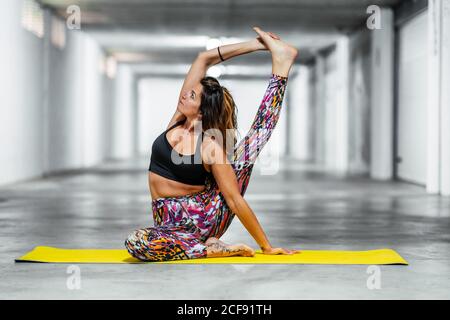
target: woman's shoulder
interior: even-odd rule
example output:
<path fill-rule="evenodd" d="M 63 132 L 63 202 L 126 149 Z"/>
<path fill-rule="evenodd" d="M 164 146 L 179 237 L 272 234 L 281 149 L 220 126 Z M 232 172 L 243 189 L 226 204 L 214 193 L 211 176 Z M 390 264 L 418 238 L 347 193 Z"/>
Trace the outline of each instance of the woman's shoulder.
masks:
<path fill-rule="evenodd" d="M 173 127 L 179 124 L 184 122 L 187 118 L 181 113 L 178 110 L 173 116 L 169 122 L 166 129 L 168 131 Z"/>

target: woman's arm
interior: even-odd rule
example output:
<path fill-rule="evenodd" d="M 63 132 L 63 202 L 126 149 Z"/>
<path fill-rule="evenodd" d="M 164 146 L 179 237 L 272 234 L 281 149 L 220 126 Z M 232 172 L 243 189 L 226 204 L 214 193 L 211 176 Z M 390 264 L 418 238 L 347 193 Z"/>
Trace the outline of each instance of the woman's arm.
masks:
<path fill-rule="evenodd" d="M 219 48 L 221 55 L 224 60 L 228 60 L 234 57 L 245 54 L 260 50 L 267 50 L 263 43 L 259 40 L 255 38 L 255 39 L 249 41 L 232 44 L 224 45 L 220 46 Z M 209 50 L 203 51 L 199 54 L 210 67 L 221 62 L 217 47 Z"/>
<path fill-rule="evenodd" d="M 224 197 L 227 204 L 233 213 L 235 213 L 243 225 L 261 248 L 266 249 L 271 247 L 270 243 L 259 222 L 256 216 L 245 200 L 239 192 L 239 186 L 233 169 L 230 164 L 223 163 L 211 164 L 211 170 L 220 190 Z"/>
<path fill-rule="evenodd" d="M 179 98 L 181 98 L 182 94 L 187 90 L 189 90 L 203 79 L 206 75 L 207 70 L 212 66 L 221 62 L 217 48 L 199 52 L 196 58 L 192 64 L 184 81 Z M 260 50 L 265 50 L 265 46 L 260 41 L 256 39 L 229 45 L 220 46 L 220 50 L 222 57 L 226 60 L 236 56 Z"/>
<path fill-rule="evenodd" d="M 265 254 L 292 254 L 298 252 L 298 250 L 289 250 L 281 248 L 273 248 L 270 243 L 259 222 L 256 216 L 246 201 L 239 192 L 239 187 L 235 173 L 232 167 L 228 162 L 225 154 L 222 148 L 218 144 L 213 141 L 207 141 L 208 146 L 204 147 L 209 151 L 205 153 L 206 161 L 213 164 L 211 164 L 211 170 L 221 192 L 224 196 L 226 202 L 232 212 L 236 214 L 241 222 L 260 247 Z"/>
<path fill-rule="evenodd" d="M 197 84 L 204 78 L 209 67 L 210 67 L 221 62 L 217 48 L 212 49 L 200 52 L 192 64 L 186 76 L 179 95 L 178 102 L 184 93 L 189 90 Z M 236 56 L 260 50 L 267 50 L 262 41 L 257 38 L 252 40 L 233 44 L 220 46 L 220 50 L 222 57 L 226 60 Z M 178 110 L 176 110 L 167 127 L 168 128 L 184 117 Z M 272 34 L 273 38 L 277 36 Z"/>

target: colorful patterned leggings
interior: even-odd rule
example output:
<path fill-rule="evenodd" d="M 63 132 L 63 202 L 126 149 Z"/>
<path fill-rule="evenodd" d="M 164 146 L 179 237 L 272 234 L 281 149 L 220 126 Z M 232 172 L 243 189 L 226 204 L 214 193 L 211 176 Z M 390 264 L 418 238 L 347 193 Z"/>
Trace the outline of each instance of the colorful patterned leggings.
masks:
<path fill-rule="evenodd" d="M 206 257 L 207 251 L 204 242 L 210 237 L 220 238 L 228 228 L 235 215 L 229 208 L 213 177 L 206 179 L 206 188 L 200 192 L 183 196 L 158 198 L 152 201 L 152 206 L 154 226 L 134 231 L 125 241 L 126 248 L 133 257 L 145 261 L 159 261 L 189 259 Z M 278 121 L 288 77 L 272 74 L 267 88 L 252 125 L 245 137 L 236 145 L 232 165 L 237 178 L 241 194 L 244 195 L 247 188 L 252 170 L 257 157 L 269 139 Z"/>

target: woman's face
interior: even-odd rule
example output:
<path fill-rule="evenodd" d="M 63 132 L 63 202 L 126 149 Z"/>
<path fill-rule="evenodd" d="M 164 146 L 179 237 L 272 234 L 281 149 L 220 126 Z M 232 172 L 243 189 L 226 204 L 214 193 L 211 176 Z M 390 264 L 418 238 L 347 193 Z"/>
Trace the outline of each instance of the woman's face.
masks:
<path fill-rule="evenodd" d="M 202 86 L 199 82 L 198 84 L 182 93 L 180 101 L 178 103 L 178 110 L 187 117 L 194 117 L 199 115 L 199 113 L 201 102 L 201 98 Z"/>

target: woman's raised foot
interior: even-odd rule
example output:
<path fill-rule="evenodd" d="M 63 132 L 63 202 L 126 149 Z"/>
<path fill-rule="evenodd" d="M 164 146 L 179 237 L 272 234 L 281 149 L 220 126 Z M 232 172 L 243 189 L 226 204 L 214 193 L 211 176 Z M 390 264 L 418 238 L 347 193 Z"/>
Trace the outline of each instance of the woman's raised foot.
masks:
<path fill-rule="evenodd" d="M 279 61 L 293 62 L 296 58 L 298 54 L 298 49 L 289 44 L 282 41 L 283 40 L 275 39 L 266 32 L 262 30 L 258 27 L 253 27 L 254 30 L 260 37 L 264 42 L 267 47 L 271 52 L 272 56 L 274 60 Z"/>

